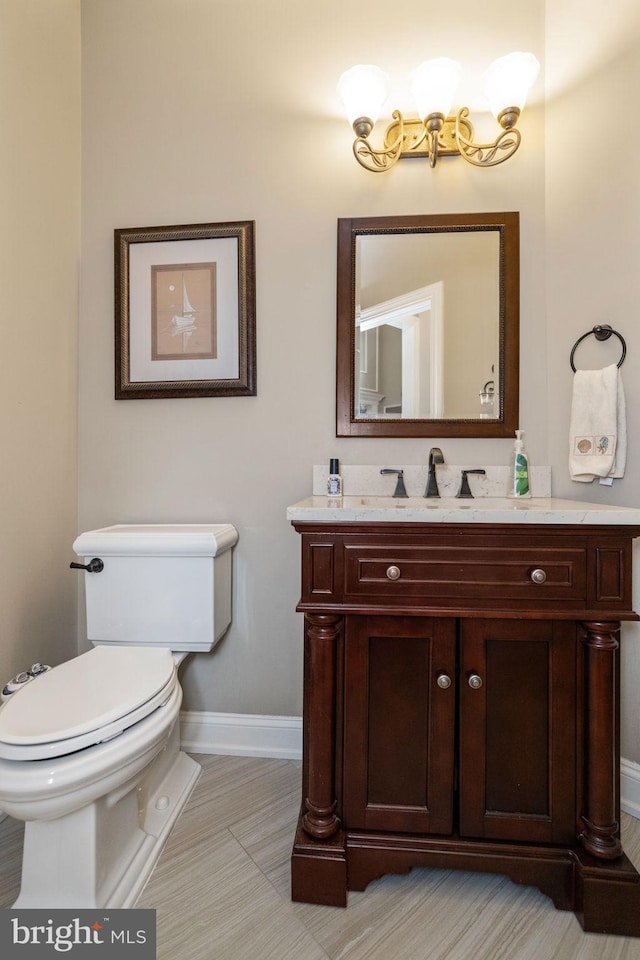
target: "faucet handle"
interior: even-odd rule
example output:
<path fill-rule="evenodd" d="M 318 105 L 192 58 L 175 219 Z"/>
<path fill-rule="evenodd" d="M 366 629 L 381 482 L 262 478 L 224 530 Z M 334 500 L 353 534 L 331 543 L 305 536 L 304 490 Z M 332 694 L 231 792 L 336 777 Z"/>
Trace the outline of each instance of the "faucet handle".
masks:
<path fill-rule="evenodd" d="M 441 464 L 445 462 L 443 453 L 439 447 L 431 447 L 428 459 L 428 474 L 425 492 L 423 496 L 427 498 L 433 497 L 440 498 L 436 475 L 436 465 Z"/>
<path fill-rule="evenodd" d="M 474 498 L 470 488 L 468 480 L 468 475 L 471 474 L 485 475 L 487 470 L 479 468 L 477 469 L 472 469 L 462 470 L 461 475 L 461 484 L 459 492 L 456 494 L 456 498 Z"/>
<path fill-rule="evenodd" d="M 384 468 L 380 470 L 381 475 L 393 474 L 398 476 L 395 490 L 393 494 L 393 498 L 408 498 L 404 482 L 402 469 Z"/>

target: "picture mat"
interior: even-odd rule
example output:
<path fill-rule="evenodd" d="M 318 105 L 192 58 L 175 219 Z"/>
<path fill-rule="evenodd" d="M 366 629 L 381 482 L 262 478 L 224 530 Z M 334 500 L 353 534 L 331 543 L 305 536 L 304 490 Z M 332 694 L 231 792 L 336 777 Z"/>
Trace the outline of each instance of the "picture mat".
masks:
<path fill-rule="evenodd" d="M 238 282 L 238 241 L 236 237 L 226 237 L 162 242 L 131 243 L 129 250 L 129 315 L 130 381 L 140 383 L 183 380 L 187 381 L 237 379 L 239 375 Z M 151 329 L 151 270 L 151 266 L 178 264 L 215 263 L 217 267 L 217 343 L 218 357 L 214 359 L 152 360 Z"/>

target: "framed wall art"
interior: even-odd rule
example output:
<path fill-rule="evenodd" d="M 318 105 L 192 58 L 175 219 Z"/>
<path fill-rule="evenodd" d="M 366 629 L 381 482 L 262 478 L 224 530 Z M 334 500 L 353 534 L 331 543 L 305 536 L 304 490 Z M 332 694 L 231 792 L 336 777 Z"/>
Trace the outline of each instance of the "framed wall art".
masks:
<path fill-rule="evenodd" d="M 254 220 L 190 225 L 115 229 L 115 399 L 141 399 L 256 395 L 255 258 Z"/>

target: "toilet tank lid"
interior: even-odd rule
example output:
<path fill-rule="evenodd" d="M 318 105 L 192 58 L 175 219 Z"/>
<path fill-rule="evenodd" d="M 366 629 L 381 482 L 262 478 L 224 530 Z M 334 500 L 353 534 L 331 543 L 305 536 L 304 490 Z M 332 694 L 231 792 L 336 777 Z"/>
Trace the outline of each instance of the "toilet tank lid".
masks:
<path fill-rule="evenodd" d="M 229 523 L 213 524 L 121 524 L 85 532 L 79 535 L 72 546 L 79 557 L 100 556 L 197 556 L 214 557 L 233 547 L 239 537 L 235 527 Z"/>

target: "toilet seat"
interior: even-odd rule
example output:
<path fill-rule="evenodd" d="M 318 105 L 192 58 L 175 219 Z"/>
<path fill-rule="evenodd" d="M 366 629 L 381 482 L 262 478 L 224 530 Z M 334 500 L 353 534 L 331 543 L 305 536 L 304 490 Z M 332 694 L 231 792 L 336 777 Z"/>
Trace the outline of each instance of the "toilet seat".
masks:
<path fill-rule="evenodd" d="M 0 758 L 22 761 L 60 757 L 115 737 L 166 703 L 177 683 L 176 663 L 168 648 L 99 646 L 51 670 L 29 683 L 0 708 Z"/>

